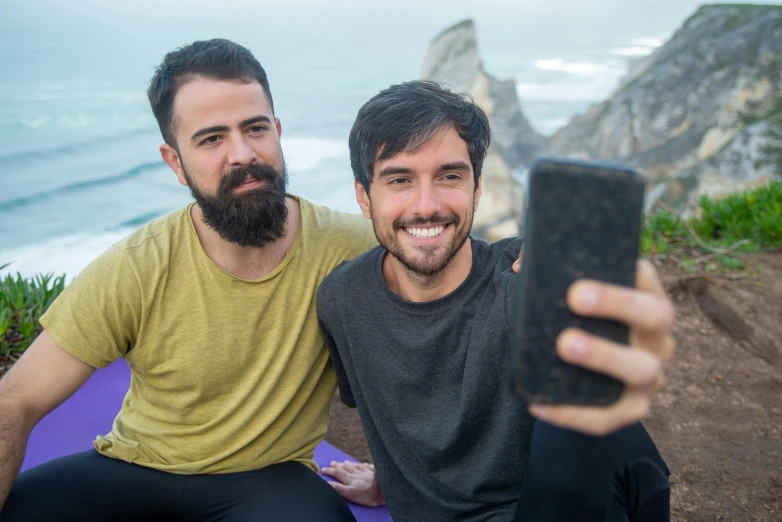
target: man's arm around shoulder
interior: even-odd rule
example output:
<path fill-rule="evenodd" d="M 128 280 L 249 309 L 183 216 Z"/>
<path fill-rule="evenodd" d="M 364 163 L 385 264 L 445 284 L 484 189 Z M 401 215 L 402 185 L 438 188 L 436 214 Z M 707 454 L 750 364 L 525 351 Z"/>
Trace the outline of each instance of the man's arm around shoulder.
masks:
<path fill-rule="evenodd" d="M 33 428 L 43 417 L 62 403 L 80 388 L 95 369 L 68 353 L 54 341 L 47 331 L 43 331 L 32 345 L 0 382 L 0 457 L 0 511 L 4 504 L 22 463 L 28 438 Z"/>

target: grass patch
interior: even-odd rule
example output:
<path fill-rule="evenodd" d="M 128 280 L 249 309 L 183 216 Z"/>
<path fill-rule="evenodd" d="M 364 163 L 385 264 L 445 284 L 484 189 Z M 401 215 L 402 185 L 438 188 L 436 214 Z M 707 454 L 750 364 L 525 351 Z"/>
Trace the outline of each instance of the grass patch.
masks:
<path fill-rule="evenodd" d="M 700 198 L 694 217 L 685 220 L 672 210 L 662 210 L 645 217 L 640 243 L 642 253 L 660 259 L 671 259 L 687 271 L 735 270 L 745 268 L 738 254 L 782 248 L 782 182 L 774 182 L 750 191 L 736 192 L 722 199 L 712 199 L 705 196 Z"/>
<path fill-rule="evenodd" d="M 65 276 L 54 277 L 52 274 L 38 275 L 32 278 L 25 278 L 18 274 L 14 276 L 9 274 L 0 279 L 0 359 L 13 359 L 19 354 L 28 348 L 34 339 L 42 329 L 39 319 L 65 287 Z M 0 270 L 8 266 L 2 265 Z"/>

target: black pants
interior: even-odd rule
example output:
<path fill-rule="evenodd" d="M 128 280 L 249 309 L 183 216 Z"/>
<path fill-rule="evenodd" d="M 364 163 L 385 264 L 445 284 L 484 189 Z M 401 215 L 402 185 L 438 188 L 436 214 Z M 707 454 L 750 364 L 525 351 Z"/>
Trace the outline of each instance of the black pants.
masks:
<path fill-rule="evenodd" d="M 203 475 L 177 475 L 106 457 L 93 450 L 51 461 L 20 474 L 0 515 L 0 522 L 75 521 L 81 522 L 166 521 L 307 522 L 316 521 L 339 522 L 355 522 L 355 518 L 337 492 L 304 464 L 293 462 L 281 463 L 260 470 L 236 473 Z"/>
<path fill-rule="evenodd" d="M 515 518 L 516 522 L 558 521 L 601 522 L 665 522 L 669 521 L 670 501 L 669 470 L 644 427 L 638 423 L 605 437 L 595 437 L 557 428 L 538 420 L 534 427 L 529 461 L 521 496 Z"/>
<path fill-rule="evenodd" d="M 306 467 L 297 463 L 284 463 L 256 471 L 221 475 L 175 475 L 119 461 L 88 451 L 44 464 L 20 475 L 0 516 L 0 522 L 33 521 L 130 521 L 141 520 L 190 521 L 354 521 L 353 516 L 334 490 Z M 536 421 L 524 484 L 516 515 L 517 522 L 559 521 L 598 522 L 665 522 L 669 520 L 669 472 L 650 437 L 640 422 L 606 437 L 591 437 Z"/>

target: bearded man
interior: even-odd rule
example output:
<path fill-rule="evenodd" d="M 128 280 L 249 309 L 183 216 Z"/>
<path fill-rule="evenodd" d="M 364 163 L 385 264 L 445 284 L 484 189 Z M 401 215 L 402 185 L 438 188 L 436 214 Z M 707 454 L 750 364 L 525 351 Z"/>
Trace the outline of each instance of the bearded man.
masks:
<path fill-rule="evenodd" d="M 196 202 L 146 224 L 102 254 L 68 286 L 40 321 L 45 330 L 0 384 L 0 521 L 57 520 L 101 521 L 178 520 L 355 521 L 342 498 L 317 475 L 312 451 L 324 437 L 336 381 L 316 320 L 314 294 L 320 282 L 335 266 L 376 245 L 371 229 L 362 217 L 338 213 L 286 193 L 286 171 L 280 141 L 282 126 L 275 114 L 266 72 L 248 50 L 224 39 L 193 43 L 167 55 L 153 77 L 147 94 L 164 139 L 160 154 L 182 184 L 188 186 Z M 109 434 L 96 438 L 95 449 L 44 464 L 17 476 L 31 430 L 40 419 L 76 391 L 95 370 L 125 357 L 132 371 L 130 388 Z"/>

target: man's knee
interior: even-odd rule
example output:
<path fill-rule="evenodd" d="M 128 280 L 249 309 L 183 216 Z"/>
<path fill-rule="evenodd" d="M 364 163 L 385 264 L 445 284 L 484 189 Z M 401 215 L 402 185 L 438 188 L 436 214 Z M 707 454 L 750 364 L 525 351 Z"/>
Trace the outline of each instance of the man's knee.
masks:
<path fill-rule="evenodd" d="M 219 520 L 250 522 L 254 521 L 275 522 L 323 521 L 328 522 L 355 522 L 355 518 L 345 502 L 336 491 L 309 468 L 299 462 L 285 462 L 254 471 L 223 475 L 192 477 L 182 501 L 193 509 L 205 512 L 221 512 L 226 515 Z"/>
<path fill-rule="evenodd" d="M 638 422 L 619 431 L 612 435 L 612 445 L 615 449 L 617 458 L 622 468 L 627 470 L 635 469 L 637 473 L 654 476 L 662 476 L 667 480 L 670 472 L 657 447 L 642 424 Z"/>
<path fill-rule="evenodd" d="M 648 433 L 640 422 L 616 433 L 616 446 L 619 453 L 619 468 L 615 476 L 614 487 L 615 506 L 619 505 L 630 521 L 668 520 L 670 505 L 670 471 Z"/>
<path fill-rule="evenodd" d="M 296 463 L 286 463 L 291 469 L 291 473 L 285 480 L 286 485 L 283 502 L 278 507 L 281 514 L 279 521 L 301 521 L 316 520 L 326 522 L 355 522 L 355 518 L 344 500 L 333 487 L 311 470 L 303 465 Z"/>
<path fill-rule="evenodd" d="M 53 520 L 52 516 L 56 513 L 61 490 L 47 480 L 46 474 L 34 468 L 29 471 L 20 475 L 13 485 L 3 507 L 0 511 L 0 522 L 44 521 Z"/>

